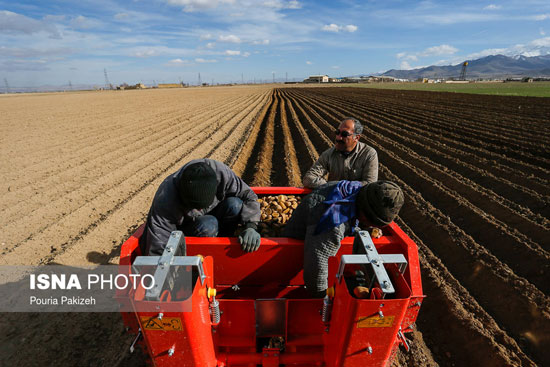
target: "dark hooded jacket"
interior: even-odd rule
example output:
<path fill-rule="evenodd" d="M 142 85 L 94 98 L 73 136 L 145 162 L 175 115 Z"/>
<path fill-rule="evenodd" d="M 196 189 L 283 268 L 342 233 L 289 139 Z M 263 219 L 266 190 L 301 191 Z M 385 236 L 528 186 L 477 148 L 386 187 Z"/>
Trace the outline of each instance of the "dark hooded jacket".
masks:
<path fill-rule="evenodd" d="M 209 213 L 222 201 L 229 197 L 239 197 L 243 202 L 241 214 L 241 223 L 246 224 L 250 223 L 257 224 L 260 219 L 260 207 L 257 196 L 248 185 L 227 166 L 221 162 L 209 159 L 197 159 L 189 162 L 177 171 L 166 178 L 160 185 L 153 200 L 147 219 L 146 226 L 141 243 L 142 253 L 149 255 L 161 255 L 172 231 L 179 230 L 184 222 L 191 221 L 198 217 Z M 178 193 L 177 184 L 182 173 L 189 165 L 200 162 L 207 163 L 216 173 L 218 184 L 214 200 L 210 206 L 204 209 L 185 208 Z"/>

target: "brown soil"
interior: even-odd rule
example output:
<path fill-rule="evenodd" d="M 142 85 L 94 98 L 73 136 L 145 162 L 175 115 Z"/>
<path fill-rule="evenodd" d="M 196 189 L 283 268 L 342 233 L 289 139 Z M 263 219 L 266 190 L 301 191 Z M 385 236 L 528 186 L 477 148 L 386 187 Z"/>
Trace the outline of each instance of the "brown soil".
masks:
<path fill-rule="evenodd" d="M 156 189 L 163 178 L 192 158 L 207 157 L 224 161 L 252 185 L 273 186 L 299 185 L 304 174 L 321 152 L 331 146 L 334 128 L 345 115 L 358 117 L 365 125 L 363 140 L 379 151 L 380 178 L 393 180 L 403 188 L 407 199 L 398 223 L 419 246 L 425 298 L 417 323 L 417 330 L 408 336 L 412 347 L 410 353 L 400 352 L 394 364 L 402 366 L 529 366 L 550 364 L 550 149 L 550 100 L 543 98 L 480 96 L 445 93 L 338 88 L 302 88 L 234 87 L 192 89 L 2 96 L 0 103 L 3 116 L 0 126 L 2 144 L 0 226 L 2 264 L 38 264 L 55 263 L 71 265 L 117 263 L 120 245 L 143 220 Z M 28 314 L 8 313 L 0 320 L 0 365 L 144 365 L 140 352 L 128 354 L 130 341 L 117 314 Z"/>

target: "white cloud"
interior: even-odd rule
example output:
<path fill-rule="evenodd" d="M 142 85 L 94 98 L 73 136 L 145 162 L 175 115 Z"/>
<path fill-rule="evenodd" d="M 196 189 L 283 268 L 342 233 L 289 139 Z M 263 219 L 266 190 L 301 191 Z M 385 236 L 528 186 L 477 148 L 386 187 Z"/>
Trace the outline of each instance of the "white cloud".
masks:
<path fill-rule="evenodd" d="M 410 62 L 418 62 L 420 57 L 429 57 L 445 55 L 452 55 L 456 53 L 458 49 L 454 47 L 449 45 L 444 44 L 442 45 L 430 47 L 420 52 L 415 53 L 411 53 L 401 52 L 396 54 L 397 59 L 401 60 L 401 69 L 406 70 L 412 69 Z"/>
<path fill-rule="evenodd" d="M 546 34 L 545 31 L 541 28 L 539 28 L 539 34 L 543 36 L 547 35 Z"/>
<path fill-rule="evenodd" d="M 348 32 L 352 33 L 356 31 L 357 31 L 358 27 L 354 25 L 347 25 L 343 27 L 344 30 Z"/>
<path fill-rule="evenodd" d="M 266 39 L 262 40 L 255 40 L 251 42 L 254 45 L 267 45 L 271 42 L 270 41 L 269 39 Z"/>
<path fill-rule="evenodd" d="M 96 20 L 85 17 L 81 15 L 79 15 L 71 21 L 71 26 L 76 29 L 86 29 L 99 28 L 101 23 Z"/>
<path fill-rule="evenodd" d="M 47 22 L 60 22 L 65 20 L 67 16 L 63 15 L 48 15 L 44 17 L 43 20 Z"/>
<path fill-rule="evenodd" d="M 19 47 L 13 48 L 2 46 L 0 46 L 0 55 L 4 56 L 8 56 L 16 58 L 43 58 L 43 62 L 45 58 L 56 58 L 63 57 L 67 55 L 75 53 L 77 50 L 69 48 L 52 48 L 48 49 L 28 48 L 21 48 Z"/>
<path fill-rule="evenodd" d="M 307 66 L 308 65 L 312 65 L 312 62 L 310 61 L 306 61 Z"/>
<path fill-rule="evenodd" d="M 120 20 L 129 18 L 129 14 L 127 13 L 119 13 L 115 14 L 114 18 L 118 20 Z"/>
<path fill-rule="evenodd" d="M 133 54 L 133 56 L 141 58 L 145 58 L 154 56 L 158 56 L 160 54 L 157 50 L 153 49 L 143 49 L 141 50 L 135 51 Z"/>
<path fill-rule="evenodd" d="M 0 11 L 0 33 L 10 33 L 14 34 L 21 33 L 29 35 L 35 33 L 44 32 L 48 33 L 50 38 L 61 39 L 60 33 L 54 25 L 45 21 L 41 21 L 12 12 L 8 11 Z"/>
<path fill-rule="evenodd" d="M 250 52 L 245 52 L 241 55 L 244 57 L 249 57 L 250 56 Z"/>
<path fill-rule="evenodd" d="M 400 67 L 401 70 L 411 70 L 412 68 L 408 62 L 406 61 L 402 61 Z"/>
<path fill-rule="evenodd" d="M 340 28 L 341 27 L 335 24 L 329 24 L 331 25 L 326 25 L 322 27 L 322 30 L 332 32 L 339 32 Z"/>
<path fill-rule="evenodd" d="M 195 58 L 195 62 L 200 63 L 215 63 L 218 61 L 215 59 L 207 59 L 199 58 Z"/>
<path fill-rule="evenodd" d="M 483 8 L 485 10 L 496 10 L 501 9 L 501 6 L 499 5 L 491 4 Z"/>
<path fill-rule="evenodd" d="M 342 26 L 332 23 L 328 25 L 324 25 L 322 28 L 323 31 L 334 32 L 336 33 L 341 31 L 353 33 L 353 32 L 357 31 L 358 27 L 354 25 L 348 25 Z"/>
<path fill-rule="evenodd" d="M 227 50 L 223 53 L 226 55 L 231 56 L 236 56 L 240 55 L 241 52 L 237 50 Z"/>
<path fill-rule="evenodd" d="M 330 67 L 333 69 L 340 69 L 340 66 L 335 66 L 337 65 Z"/>
<path fill-rule="evenodd" d="M 209 34 L 204 34 L 199 37 L 199 39 L 200 41 L 209 40 L 214 38 L 211 34 L 207 33 Z"/>
<path fill-rule="evenodd" d="M 270 0 L 268 1 L 264 1 L 263 4 L 264 6 L 276 9 L 299 9 L 303 6 L 299 3 L 300 2 L 295 0 L 289 1 L 274 0 Z"/>
<path fill-rule="evenodd" d="M 216 44 L 214 42 L 211 42 L 207 43 L 205 47 L 209 49 L 210 49 L 214 48 Z"/>
<path fill-rule="evenodd" d="M 422 57 L 429 56 L 450 55 L 457 53 L 458 49 L 454 47 L 449 45 L 443 44 L 444 45 L 430 47 L 417 55 Z"/>
<path fill-rule="evenodd" d="M 212 9 L 217 7 L 218 5 L 226 3 L 232 4 L 236 1 L 232 0 L 164 0 L 170 5 L 174 6 L 183 7 L 184 12 L 190 12 L 204 10 Z"/>
<path fill-rule="evenodd" d="M 235 35 L 231 34 L 232 35 L 222 35 L 218 37 L 218 41 L 222 42 L 233 43 L 241 43 L 241 39 Z"/>
<path fill-rule="evenodd" d="M 537 21 L 542 21 L 548 19 L 550 19 L 550 14 L 543 14 L 535 16 L 532 18 Z"/>
<path fill-rule="evenodd" d="M 180 59 L 182 58 L 176 58 L 178 59 L 173 59 L 168 62 L 171 65 L 182 65 L 190 63 L 186 60 Z"/>
<path fill-rule="evenodd" d="M 526 44 L 517 44 L 507 48 L 491 49 L 483 50 L 479 52 L 470 54 L 466 57 L 469 59 L 475 59 L 491 55 L 495 55 L 500 54 L 507 56 L 518 56 L 518 55 L 530 57 L 534 56 L 538 56 L 550 54 L 550 37 L 544 37 L 542 38 L 536 39 Z"/>

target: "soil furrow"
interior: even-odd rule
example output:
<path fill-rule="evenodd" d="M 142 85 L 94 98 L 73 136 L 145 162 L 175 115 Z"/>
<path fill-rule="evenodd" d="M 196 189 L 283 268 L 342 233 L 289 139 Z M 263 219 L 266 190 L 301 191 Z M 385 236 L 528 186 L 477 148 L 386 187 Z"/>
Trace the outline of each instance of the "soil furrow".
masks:
<path fill-rule="evenodd" d="M 12 246 L 18 246 L 19 242 L 36 236 L 65 217 L 85 206 L 98 194 L 103 192 L 114 184 L 119 184 L 127 179 L 128 172 L 142 169 L 155 160 L 154 155 L 141 153 L 136 154 L 131 161 L 127 161 L 117 166 L 118 170 L 111 170 L 109 175 L 95 182 L 68 193 L 27 215 L 6 225 L 2 229 L 3 242 L 8 249 Z M 165 150 L 160 155 L 182 144 L 188 144 L 186 135 L 174 135 L 170 139 L 164 138 L 164 144 L 160 145 L 157 151 Z M 206 120 L 186 132 L 190 134 L 196 134 L 211 126 L 213 121 Z M 213 119 L 223 116 L 231 119 L 226 110 L 214 116 Z M 92 217 L 100 214 L 94 209 Z M 193 140 L 200 142 L 200 138 L 194 137 Z M 47 225 L 43 225 L 44 219 L 47 219 Z"/>
<path fill-rule="evenodd" d="M 447 137 L 448 131 L 441 129 L 431 132 L 432 128 L 429 120 L 421 120 L 415 121 L 406 119 L 401 113 L 399 109 L 389 109 L 391 112 L 386 112 L 387 108 L 375 104 L 369 107 L 367 105 L 339 98 L 333 99 L 328 98 L 331 105 L 340 108 L 347 105 L 347 110 L 358 111 L 363 111 L 366 122 L 376 117 L 376 121 L 390 125 L 404 128 L 404 135 L 408 135 L 412 132 L 416 132 L 418 135 L 432 137 L 428 142 L 432 141 L 437 142 L 445 142 L 445 144 L 440 143 L 434 146 L 443 149 L 455 148 L 453 154 L 462 154 L 469 158 L 475 157 L 474 163 L 479 160 L 478 166 L 482 169 L 493 169 L 498 168 L 500 173 L 509 174 L 511 167 L 515 168 L 514 173 L 519 174 L 527 171 L 528 175 L 524 175 L 527 179 L 537 181 L 543 185 L 547 185 L 550 175 L 550 171 L 544 169 L 540 166 L 535 166 L 492 152 L 487 151 L 481 146 L 474 146 L 465 144 Z M 503 161 L 507 163 L 506 169 L 498 162 Z M 540 174 L 548 179 L 540 181 Z"/>
<path fill-rule="evenodd" d="M 125 163 L 138 157 L 146 152 L 151 144 L 166 145 L 166 139 L 171 135 L 181 133 L 184 120 L 177 119 L 177 124 L 169 118 L 161 119 L 162 123 L 153 130 L 142 130 L 131 139 L 127 136 L 123 136 L 116 142 L 111 142 L 114 149 L 102 149 L 98 146 L 99 151 L 106 152 L 95 158 L 77 162 L 67 165 L 56 165 L 63 171 L 39 172 L 42 177 L 26 178 L 30 180 L 37 181 L 40 185 L 26 186 L 21 190 L 11 189 L 12 197 L 6 196 L 6 206 L 0 214 L 4 224 L 21 217 L 28 215 L 29 211 L 47 204 L 61 195 L 65 195 L 76 189 L 80 188 L 80 178 L 85 177 L 88 182 L 101 178 L 104 174 Z M 210 116 L 221 115 L 226 109 L 222 107 L 214 110 L 210 109 L 204 115 L 200 114 L 193 119 L 197 120 Z M 34 191 L 49 193 L 51 195 L 33 195 Z M 244 106 L 251 102 L 247 100 L 239 102 Z M 131 146 L 128 142 L 134 142 Z"/>
<path fill-rule="evenodd" d="M 534 222 L 544 226 L 547 225 L 550 214 L 550 197 L 544 196 L 531 189 L 517 185 L 501 177 L 497 177 L 470 164 L 462 162 L 435 149 L 430 149 L 425 140 L 414 140 L 404 136 L 414 136 L 414 134 L 398 134 L 393 131 L 397 129 L 390 123 L 386 124 L 366 124 L 378 134 L 375 136 L 391 136 L 392 140 L 402 142 L 404 146 L 412 147 L 426 156 L 463 176 L 469 178 L 486 189 L 490 188 L 498 195 L 508 199 L 510 201 L 521 202 L 522 205 L 515 204 L 516 210 L 520 211 Z M 349 111 L 342 110 L 340 116 L 348 115 Z M 331 105 L 333 111 L 339 111 L 337 107 Z M 369 117 L 359 113 L 357 116 L 367 118 Z M 318 110 L 324 110 L 318 103 Z M 330 105 L 326 100 L 323 105 Z M 309 103 L 317 103 L 310 100 Z M 383 125 L 388 125 L 387 129 Z"/>
<path fill-rule="evenodd" d="M 283 135 L 286 173 L 287 180 L 280 183 L 274 182 L 274 185 L 286 186 L 301 187 L 302 185 L 301 174 L 295 147 L 287 119 L 287 109 L 285 100 L 282 96 L 279 90 L 280 122 Z M 274 143 L 277 146 L 277 136 Z M 295 141 L 299 143 L 299 139 Z"/>
<path fill-rule="evenodd" d="M 140 185 L 139 188 L 132 187 L 132 181 L 126 180 L 119 185 L 107 190 L 93 201 L 84 205 L 69 215 L 64 217 L 54 224 L 50 223 L 46 229 L 34 236 L 30 236 L 10 249 L 4 254 L 3 258 L 10 263 L 16 259 L 20 251 L 34 249 L 36 254 L 46 258 L 41 261 L 49 261 L 68 248 L 76 241 L 85 236 L 89 231 L 107 218 L 113 212 L 137 192 L 141 191 L 146 185 Z M 166 161 L 170 158 L 174 159 L 167 165 L 170 167 L 177 166 L 176 162 L 185 163 L 184 158 L 188 160 L 199 157 L 192 157 L 192 152 L 203 146 L 197 143 L 212 135 L 209 144 L 214 144 L 223 139 L 224 130 L 209 130 L 206 136 L 194 134 L 192 138 L 180 137 L 181 142 L 175 145 L 179 148 L 163 155 L 162 161 Z M 64 227 L 74 226 L 77 218 L 89 218 L 85 221 L 78 220 L 78 226 L 81 228 L 76 236 L 69 236 L 59 247 L 45 248 L 51 241 L 47 239 L 56 236 L 60 239 Z M 252 108 L 248 107 L 245 111 L 236 111 L 237 115 L 231 115 L 233 121 L 227 124 L 228 128 L 242 121 L 234 116 L 247 112 Z M 142 172 L 147 170 L 138 169 L 134 166 L 129 168 L 129 172 Z M 19 258 L 19 262 L 24 263 L 33 262 L 30 258 Z M 157 152 L 151 150 L 150 157 L 158 157 Z M 95 207 L 94 202 L 102 202 L 106 204 Z M 140 182 L 152 182 L 149 178 Z M 210 125 L 205 121 L 206 126 Z M 167 171 L 163 170 L 162 175 Z M 203 127 L 199 125 L 199 130 Z"/>

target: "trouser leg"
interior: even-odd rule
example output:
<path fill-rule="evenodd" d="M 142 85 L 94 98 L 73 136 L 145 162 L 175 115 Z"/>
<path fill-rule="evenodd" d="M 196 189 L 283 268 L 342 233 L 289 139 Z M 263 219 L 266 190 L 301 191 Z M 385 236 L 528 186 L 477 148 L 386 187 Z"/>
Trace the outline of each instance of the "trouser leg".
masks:
<path fill-rule="evenodd" d="M 204 216 L 197 217 L 194 221 L 184 222 L 182 228 L 183 226 L 183 231 L 186 236 L 209 237 L 216 237 L 218 234 L 219 225 L 216 217 L 212 215 L 202 215 Z"/>
<path fill-rule="evenodd" d="M 225 237 L 230 236 L 234 236 L 235 231 L 240 220 L 240 214 L 243 206 L 243 202 L 240 198 L 234 197 L 229 197 L 224 200 L 217 205 L 209 214 L 213 215 L 217 218 L 219 225 L 219 236 Z"/>

